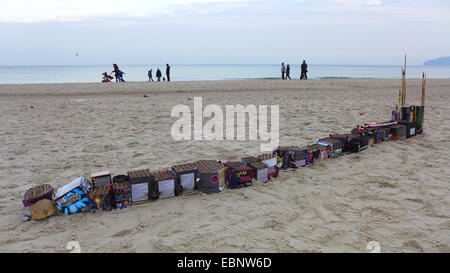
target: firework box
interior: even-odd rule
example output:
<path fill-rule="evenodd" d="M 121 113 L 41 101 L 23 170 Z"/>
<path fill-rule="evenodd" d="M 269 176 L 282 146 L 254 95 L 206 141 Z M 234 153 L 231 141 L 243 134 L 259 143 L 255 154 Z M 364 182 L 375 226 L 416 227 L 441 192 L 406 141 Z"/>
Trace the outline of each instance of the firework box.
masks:
<path fill-rule="evenodd" d="M 54 199 L 58 209 L 66 214 L 71 214 L 88 209 L 88 201 L 87 195 L 91 189 L 91 185 L 86 177 L 82 176 L 73 180 L 69 183 L 59 188 L 55 194 Z"/>
<path fill-rule="evenodd" d="M 326 138 L 323 138 L 318 140 L 317 144 L 330 147 L 329 156 L 331 158 L 335 158 L 342 155 L 343 143 L 343 142 L 338 139 L 330 137 Z"/>
<path fill-rule="evenodd" d="M 125 208 L 132 205 L 132 199 L 131 184 L 127 175 L 118 175 L 113 178 L 113 182 L 112 186 L 113 192 L 113 207 L 116 209 L 120 209 Z"/>
<path fill-rule="evenodd" d="M 242 157 L 241 159 L 242 163 L 248 165 L 250 163 L 255 162 L 259 162 L 261 161 L 257 158 L 252 156 L 248 156 L 246 157 Z"/>
<path fill-rule="evenodd" d="M 424 106 L 416 106 L 416 132 L 417 134 L 421 134 L 423 131 L 424 112 Z"/>
<path fill-rule="evenodd" d="M 196 182 L 197 178 L 197 168 L 195 164 L 191 163 L 186 163 L 188 164 L 183 164 L 172 166 L 172 170 L 175 176 L 176 180 L 176 195 L 192 193 L 198 189 L 198 186 Z"/>
<path fill-rule="evenodd" d="M 309 146 L 309 148 L 313 150 L 314 156 L 314 162 L 323 161 L 327 159 L 328 159 L 328 153 L 329 149 L 328 146 L 325 146 L 317 144 L 314 144 Z"/>
<path fill-rule="evenodd" d="M 196 165 L 198 172 L 198 181 L 199 179 L 198 187 L 199 191 L 208 194 L 217 193 L 221 191 L 225 188 L 225 168 L 223 164 L 217 161 L 213 160 L 201 160 L 194 163 Z"/>
<path fill-rule="evenodd" d="M 90 189 L 90 186 L 88 181 L 86 177 L 82 176 L 73 180 L 67 184 L 59 188 L 58 189 L 55 194 L 54 198 L 55 202 L 71 191 L 77 188 L 81 189 L 84 193 L 88 193 Z"/>
<path fill-rule="evenodd" d="M 227 162 L 224 164 L 226 168 L 225 175 L 225 177 L 228 188 L 232 188 L 231 189 L 244 187 L 252 185 L 253 176 L 253 172 L 251 168 L 244 164 L 240 162 Z"/>
<path fill-rule="evenodd" d="M 253 177 L 257 180 L 261 182 L 266 183 L 269 179 L 268 165 L 259 161 L 255 161 L 247 164 L 250 168 L 252 168 L 253 173 Z"/>
<path fill-rule="evenodd" d="M 398 124 L 404 125 L 406 129 L 405 130 L 406 134 L 406 138 L 410 138 L 416 135 L 416 123 L 414 122 L 407 121 L 403 120 L 399 120 L 401 121 L 398 121 Z"/>
<path fill-rule="evenodd" d="M 282 160 L 282 164 L 281 168 L 284 169 L 291 168 L 295 168 L 306 165 L 306 153 L 305 149 L 303 149 L 297 146 L 287 146 L 281 147 L 281 146 L 277 148 L 276 153 Z"/>
<path fill-rule="evenodd" d="M 314 164 L 314 149 L 310 148 L 312 147 L 306 146 L 308 147 L 305 147 L 306 166 L 310 166 L 310 165 Z"/>
<path fill-rule="evenodd" d="M 158 194 L 159 199 L 169 198 L 175 196 L 176 188 L 176 179 L 174 174 L 169 170 L 161 170 L 159 171 L 151 172 L 151 175 L 154 181 L 156 182 Z"/>
<path fill-rule="evenodd" d="M 89 193 L 89 204 L 90 210 L 94 212 L 98 211 L 102 211 L 111 210 L 113 205 L 112 198 L 112 185 L 106 185 L 108 186 L 104 186 L 93 188 Z"/>
<path fill-rule="evenodd" d="M 290 167 L 290 164 L 292 156 L 292 151 L 289 146 L 280 146 L 275 150 L 275 154 L 280 158 L 281 158 L 281 169 L 286 169 Z"/>
<path fill-rule="evenodd" d="M 23 201 L 24 207 L 28 207 L 31 206 L 36 203 L 40 200 L 45 199 L 51 200 L 53 201 L 54 194 L 54 190 L 52 186 L 48 184 L 44 184 L 28 189 L 24 195 L 24 197 Z"/>
<path fill-rule="evenodd" d="M 392 125 L 391 128 L 393 129 L 394 133 L 394 139 L 397 140 L 402 140 L 406 139 L 406 126 L 402 124 L 395 124 L 397 125 Z"/>
<path fill-rule="evenodd" d="M 268 173 L 269 179 L 272 177 L 277 177 L 278 175 L 277 159 L 276 155 L 272 154 L 262 154 L 264 155 L 260 155 L 257 157 L 260 161 L 268 166 Z"/>
<path fill-rule="evenodd" d="M 91 181 L 92 185 L 94 188 L 99 187 L 107 186 L 111 184 L 111 173 L 109 171 L 105 171 L 101 172 L 91 173 Z"/>
<path fill-rule="evenodd" d="M 128 171 L 128 176 L 130 180 L 131 186 L 132 203 L 137 203 L 155 200 L 159 198 L 159 194 L 157 185 L 153 178 L 150 170 L 148 169 L 140 170 Z"/>

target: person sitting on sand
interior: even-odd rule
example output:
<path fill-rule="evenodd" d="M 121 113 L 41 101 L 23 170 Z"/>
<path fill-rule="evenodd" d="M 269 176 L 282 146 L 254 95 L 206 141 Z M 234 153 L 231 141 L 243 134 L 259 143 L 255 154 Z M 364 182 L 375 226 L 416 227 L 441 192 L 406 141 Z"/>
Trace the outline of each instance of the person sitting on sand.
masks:
<path fill-rule="evenodd" d="M 301 66 L 301 75 L 300 79 L 304 79 L 307 80 L 307 74 L 305 74 L 309 71 L 307 69 L 307 65 L 304 59 L 303 62 Z"/>
<path fill-rule="evenodd" d="M 162 74 L 160 69 L 158 68 L 156 73 L 157 81 L 160 82 L 161 80 Z"/>

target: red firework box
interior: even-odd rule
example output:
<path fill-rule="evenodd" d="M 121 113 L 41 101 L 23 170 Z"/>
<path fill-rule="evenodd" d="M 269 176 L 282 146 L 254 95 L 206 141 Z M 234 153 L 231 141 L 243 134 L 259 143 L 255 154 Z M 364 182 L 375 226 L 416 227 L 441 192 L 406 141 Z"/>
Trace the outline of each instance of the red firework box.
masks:
<path fill-rule="evenodd" d="M 224 164 L 226 168 L 225 175 L 227 186 L 232 189 L 234 188 L 238 188 L 245 187 L 252 185 L 253 176 L 253 172 L 251 168 L 248 166 L 240 162 L 227 162 Z"/>

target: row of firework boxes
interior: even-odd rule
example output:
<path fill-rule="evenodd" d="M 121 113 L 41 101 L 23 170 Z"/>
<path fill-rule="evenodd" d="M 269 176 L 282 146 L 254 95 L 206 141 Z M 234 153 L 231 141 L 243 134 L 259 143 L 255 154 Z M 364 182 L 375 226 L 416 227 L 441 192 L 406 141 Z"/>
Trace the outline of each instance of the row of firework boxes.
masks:
<path fill-rule="evenodd" d="M 264 183 L 278 175 L 278 162 L 275 154 L 265 154 L 258 157 L 244 157 L 241 162 L 223 162 L 212 160 L 203 160 L 192 163 L 176 165 L 169 169 L 154 171 L 148 169 L 128 171 L 127 175 L 119 175 L 112 177 L 110 171 L 99 172 L 91 174 L 90 181 L 85 177 L 79 177 L 57 190 L 54 199 L 57 207 L 66 214 L 71 214 L 81 211 L 100 211 L 125 208 L 131 205 L 161 199 L 201 192 L 210 194 L 222 191 L 225 187 L 232 188 L 249 187 L 255 179 Z"/>
<path fill-rule="evenodd" d="M 112 178 L 109 171 L 91 174 L 90 181 L 84 177 L 78 178 L 57 190 L 55 201 L 59 209 L 67 214 L 85 210 L 98 211 L 104 210 L 119 209 L 135 204 L 199 192 L 211 194 L 222 191 L 225 187 L 233 189 L 250 186 L 256 180 L 264 183 L 277 176 L 280 169 L 306 167 L 329 158 L 335 158 L 348 153 L 355 153 L 363 150 L 371 145 L 391 140 L 404 139 L 414 136 L 418 130 L 414 122 L 406 121 L 391 121 L 387 122 L 355 127 L 349 134 L 333 134 L 326 138 L 319 139 L 316 144 L 304 147 L 292 146 L 280 146 L 271 154 L 265 154 L 255 157 L 251 156 L 243 157 L 240 162 L 222 162 L 214 160 L 203 160 L 192 163 L 176 165 L 169 169 L 154 171 L 148 169 L 128 171 L 127 175 L 119 175 Z"/>

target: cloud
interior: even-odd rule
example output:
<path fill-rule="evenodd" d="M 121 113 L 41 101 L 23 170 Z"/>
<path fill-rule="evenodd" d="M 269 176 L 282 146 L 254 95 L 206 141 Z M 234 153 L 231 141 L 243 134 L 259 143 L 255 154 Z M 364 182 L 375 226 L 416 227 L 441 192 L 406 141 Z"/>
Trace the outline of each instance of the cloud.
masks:
<path fill-rule="evenodd" d="M 382 4 L 381 1 L 382 0 L 367 0 L 367 4 L 371 6 L 378 6 Z"/>
<path fill-rule="evenodd" d="M 252 0 L 158 0 L 93 0 L 38 0 L 0 0 L 0 22 L 19 23 L 36 23 L 54 21 L 64 22 L 69 21 L 78 21 L 90 18 L 121 17 L 128 17 L 132 18 L 141 17 L 150 17 L 154 15 L 165 14 L 172 14 L 174 10 L 194 4 L 234 3 L 241 2 L 248 2 Z"/>

